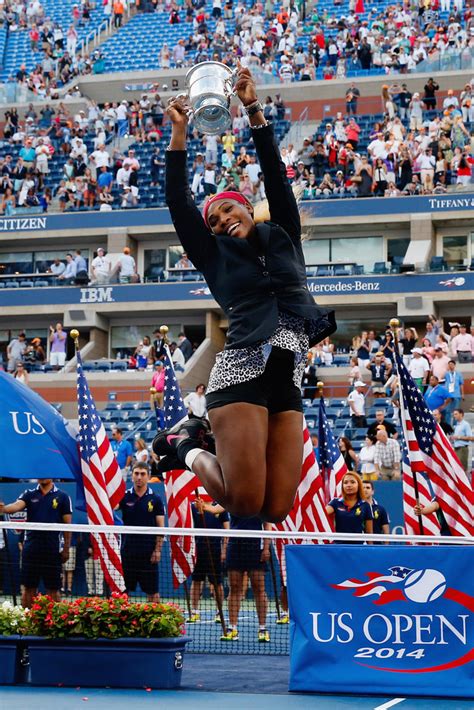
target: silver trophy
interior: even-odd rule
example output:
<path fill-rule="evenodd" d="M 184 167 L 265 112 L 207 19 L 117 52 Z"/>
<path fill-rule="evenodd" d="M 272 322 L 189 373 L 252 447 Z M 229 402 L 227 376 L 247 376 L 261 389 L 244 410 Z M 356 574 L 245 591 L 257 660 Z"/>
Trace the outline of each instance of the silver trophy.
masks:
<path fill-rule="evenodd" d="M 187 92 L 184 96 L 190 104 L 190 113 L 193 117 L 195 127 L 203 134 L 214 135 L 220 134 L 232 125 L 232 120 L 230 109 L 231 98 L 234 93 L 233 85 L 237 74 L 223 63 L 212 61 L 205 61 L 194 66 L 187 72 L 185 82 Z"/>

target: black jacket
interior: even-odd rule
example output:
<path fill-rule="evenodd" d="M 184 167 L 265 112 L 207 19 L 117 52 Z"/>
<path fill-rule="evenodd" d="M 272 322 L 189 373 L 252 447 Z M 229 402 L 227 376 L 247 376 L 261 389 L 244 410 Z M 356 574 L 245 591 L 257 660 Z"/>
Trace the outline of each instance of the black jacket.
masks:
<path fill-rule="evenodd" d="M 265 267 L 248 240 L 224 235 L 214 235 L 207 227 L 194 201 L 188 184 L 186 151 L 166 151 L 166 201 L 179 239 L 196 268 L 203 273 L 212 294 L 228 317 L 227 348 L 239 348 L 254 345 L 270 337 L 277 327 L 279 311 L 300 316 L 311 322 L 312 345 L 328 336 L 336 330 L 334 313 L 318 307 L 308 290 L 305 265 L 301 241 L 301 227 L 298 209 L 273 133 L 271 125 L 251 131 L 265 182 L 265 188 L 270 210 L 271 221 L 256 225 L 265 258 Z"/>

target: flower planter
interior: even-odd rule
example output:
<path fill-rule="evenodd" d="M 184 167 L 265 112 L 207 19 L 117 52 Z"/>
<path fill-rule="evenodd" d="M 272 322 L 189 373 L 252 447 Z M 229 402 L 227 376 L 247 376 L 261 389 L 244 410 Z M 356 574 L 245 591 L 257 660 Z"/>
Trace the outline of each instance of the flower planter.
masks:
<path fill-rule="evenodd" d="M 180 687 L 185 645 L 190 639 L 184 636 L 175 638 L 147 638 L 87 639 L 83 638 L 63 639 L 50 639 L 43 637 L 27 636 L 23 638 L 29 650 L 30 672 L 30 684 L 37 686 L 56 686 L 60 684 L 64 686 L 129 688 L 145 687 L 163 689 Z"/>
<path fill-rule="evenodd" d="M 10 636 L 0 636 L 0 685 L 9 685 L 24 682 L 26 675 L 26 669 L 21 663 L 23 652 L 25 645 L 19 635 L 12 635 Z"/>

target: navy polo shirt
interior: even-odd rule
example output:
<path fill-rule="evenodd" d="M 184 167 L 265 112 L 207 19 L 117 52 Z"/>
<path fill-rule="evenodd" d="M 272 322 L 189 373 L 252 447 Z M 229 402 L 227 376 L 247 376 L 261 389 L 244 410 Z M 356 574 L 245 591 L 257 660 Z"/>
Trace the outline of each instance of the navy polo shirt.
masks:
<path fill-rule="evenodd" d="M 373 530 L 374 534 L 382 534 L 383 532 L 382 527 L 385 525 L 389 525 L 389 518 L 386 509 L 382 506 L 374 499 L 372 506 L 371 506 L 373 518 Z"/>
<path fill-rule="evenodd" d="M 194 502 L 191 507 L 193 519 L 194 528 L 199 529 L 205 528 L 212 529 L 218 529 L 222 530 L 224 523 L 229 522 L 229 514 L 225 512 L 213 514 L 215 513 L 205 511 L 202 515 L 197 509 Z M 198 548 L 203 547 L 208 548 L 208 541 L 212 547 L 220 547 L 222 538 L 210 538 L 196 537 L 196 543 Z"/>
<path fill-rule="evenodd" d="M 351 508 L 346 505 L 342 497 L 333 499 L 329 504 L 335 510 L 335 528 L 336 532 L 351 533 L 363 533 L 365 530 L 365 521 L 373 519 L 372 511 L 369 504 L 365 501 L 359 499 L 355 505 Z"/>
<path fill-rule="evenodd" d="M 65 515 L 72 514 L 72 506 L 70 498 L 67 494 L 61 491 L 55 486 L 45 495 L 41 492 L 39 484 L 36 488 L 26 490 L 19 496 L 18 500 L 24 501 L 26 505 L 27 521 L 35 523 L 62 523 Z M 56 551 L 60 550 L 60 533 L 56 532 L 30 531 L 26 531 L 24 543 L 26 548 L 29 546 L 36 546 L 39 548 L 47 547 Z"/>
<path fill-rule="evenodd" d="M 132 486 L 126 492 L 119 505 L 122 514 L 122 518 L 124 525 L 149 527 L 156 527 L 156 516 L 165 516 L 164 506 L 161 497 L 148 487 L 146 492 L 139 497 Z M 136 549 L 142 551 L 153 551 L 157 537 L 153 535 L 124 535 L 122 546 L 125 550 Z"/>

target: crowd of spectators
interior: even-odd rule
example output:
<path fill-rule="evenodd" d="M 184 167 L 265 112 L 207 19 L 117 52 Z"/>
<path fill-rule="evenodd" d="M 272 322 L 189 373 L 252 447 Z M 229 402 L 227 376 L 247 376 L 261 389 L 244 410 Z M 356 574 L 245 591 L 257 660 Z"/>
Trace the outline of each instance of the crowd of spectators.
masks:
<path fill-rule="evenodd" d="M 335 196 L 353 197 L 443 194 L 452 186 L 462 188 L 473 184 L 474 148 L 474 82 L 470 82 L 459 93 L 449 89 L 444 99 L 438 99 L 439 85 L 430 78 L 419 92 L 411 92 L 399 82 L 381 86 L 381 117 L 370 125 L 360 110 L 360 91 L 354 82 L 346 90 L 346 111 L 322 122 L 316 135 L 305 138 L 301 146 L 282 145 L 281 153 L 291 182 L 301 186 L 303 200 Z M 31 103 L 21 121 L 15 108 L 6 111 L 3 132 L 3 158 L 0 158 L 0 210 L 8 216 L 15 209 L 56 210 L 99 209 L 103 211 L 140 206 L 140 184 L 145 174 L 152 187 L 163 188 L 164 157 L 162 151 L 164 105 L 159 94 L 151 93 L 131 102 L 97 104 L 91 101 L 74 115 L 63 102 L 54 110 L 49 103 L 37 111 Z M 265 198 L 263 177 L 254 152 L 246 147 L 248 120 L 239 109 L 231 126 L 222 136 L 202 136 L 191 128 L 191 137 L 201 148 L 195 152 L 190 177 L 192 191 L 198 201 L 223 190 L 238 190 L 254 203 Z M 280 94 L 264 98 L 264 113 L 268 120 L 283 120 L 286 108 Z M 113 142 L 116 134 L 133 136 L 138 144 L 123 152 Z M 138 158 L 142 144 L 153 145 L 153 150 Z"/>
<path fill-rule="evenodd" d="M 156 63 L 161 69 L 189 66 L 200 61 L 215 60 L 234 66 L 237 58 L 258 75 L 283 82 L 315 80 L 316 76 L 326 79 L 344 78 L 358 72 L 405 73 L 416 70 L 418 64 L 427 59 L 452 57 L 454 62 L 464 52 L 468 58 L 474 45 L 474 21 L 471 8 L 465 8 L 463 0 L 422 0 L 412 3 L 384 4 L 380 7 L 365 8 L 363 0 L 334 0 L 334 9 L 309 3 L 299 6 L 291 0 L 285 0 L 281 5 L 270 0 L 256 3 L 249 7 L 243 2 L 212 0 L 212 11 L 205 0 L 159 0 L 137 3 L 138 10 L 169 13 L 169 24 L 183 26 L 182 36 L 173 48 L 165 41 L 157 54 Z M 0 10 L 0 19 L 11 31 L 28 31 L 32 52 L 42 52 L 42 59 L 32 72 L 27 72 L 24 64 L 9 80 L 43 98 L 53 98 L 59 89 L 78 75 L 104 72 L 106 64 L 99 51 L 91 55 L 77 52 L 78 30 L 89 22 L 96 5 L 88 0 L 73 5 L 69 25 L 65 27 L 49 18 L 40 0 L 7 0 Z M 114 27 L 120 29 L 127 4 L 126 0 L 103 0 L 103 18 L 113 18 Z M 134 11 L 136 2 L 129 4 Z"/>
<path fill-rule="evenodd" d="M 178 2 L 156 3 L 156 11 L 169 11 L 171 24 L 183 23 L 184 27 L 192 25 L 192 30 L 172 52 L 165 43 L 160 54 L 160 67 L 184 66 L 196 61 L 215 60 L 234 65 L 237 55 L 243 64 L 264 75 L 280 78 L 282 82 L 314 80 L 319 67 L 324 79 L 345 78 L 350 73 L 373 70 L 386 73 L 414 71 L 419 63 L 427 59 L 456 56 L 464 52 L 468 57 L 474 43 L 474 27 L 471 8 L 464 9 L 463 0 L 427 0 L 411 3 L 386 4 L 365 9 L 363 0 L 351 0 L 347 5 L 341 0 L 335 0 L 334 9 L 324 6 L 320 9 L 317 3 L 299 6 L 290 0 L 279 5 L 270 0 L 248 7 L 242 1 L 236 4 L 214 0 L 211 14 L 206 12 L 204 0 L 187 0 L 184 4 Z M 208 26 L 210 18 L 217 20 L 212 32 Z M 224 20 L 232 20 L 232 31 L 228 31 Z M 192 61 L 185 55 L 193 51 Z"/>

